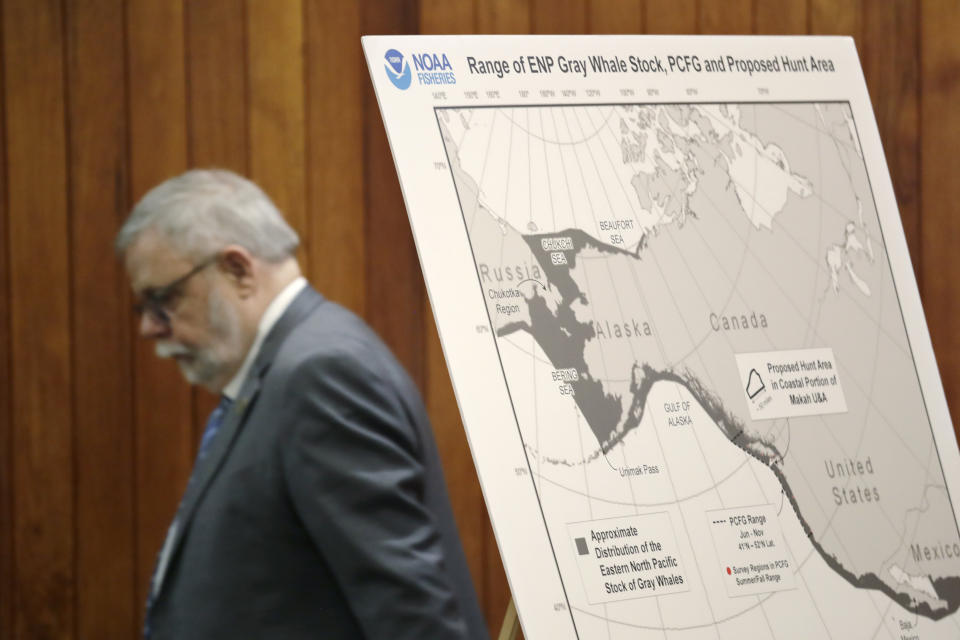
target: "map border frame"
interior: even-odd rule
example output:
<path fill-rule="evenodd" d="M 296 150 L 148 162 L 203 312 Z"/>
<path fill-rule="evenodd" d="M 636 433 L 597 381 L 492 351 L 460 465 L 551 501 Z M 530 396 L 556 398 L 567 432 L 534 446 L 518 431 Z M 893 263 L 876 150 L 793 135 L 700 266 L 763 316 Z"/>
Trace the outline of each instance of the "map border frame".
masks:
<path fill-rule="evenodd" d="M 439 115 L 440 111 L 491 109 L 533 109 L 537 108 L 655 106 L 718 105 L 787 105 L 840 104 L 848 107 L 857 137 L 857 142 L 862 157 L 863 145 L 851 100 L 807 100 L 727 101 L 693 100 L 683 102 L 669 101 L 557 103 L 541 103 L 481 105 L 433 105 L 433 111 L 441 141 L 443 136 Z M 939 449 L 933 424 L 908 327 L 900 293 L 895 276 L 895 268 L 887 247 L 887 241 L 878 207 L 872 178 L 864 159 L 864 168 L 883 245 L 883 250 L 895 295 L 915 377 L 922 398 L 932 445 L 937 453 L 937 458 L 958 536 L 960 538 L 960 525 Z M 544 511 L 540 494 L 534 479 L 535 473 L 529 459 L 526 442 L 523 435 L 510 386 L 503 363 L 498 337 L 494 335 L 494 346 L 518 435 L 522 444 L 528 472 L 542 521 L 576 638 L 580 637 L 564 578 L 557 558 L 557 554 Z M 450 180 L 455 192 L 478 283 L 483 291 L 482 280 L 472 240 L 447 145 L 443 144 Z M 489 310 L 489 305 L 484 304 L 489 325 L 495 326 Z"/>

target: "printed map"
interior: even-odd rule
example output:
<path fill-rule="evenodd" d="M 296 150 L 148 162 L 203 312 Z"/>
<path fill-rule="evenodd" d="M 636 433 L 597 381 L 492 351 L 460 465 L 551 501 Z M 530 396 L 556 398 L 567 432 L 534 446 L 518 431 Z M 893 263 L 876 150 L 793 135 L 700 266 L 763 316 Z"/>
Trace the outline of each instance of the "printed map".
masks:
<path fill-rule="evenodd" d="M 916 371 L 854 120 L 846 102 L 829 103 L 689 104 L 437 108 L 437 118 L 518 425 L 578 636 L 591 637 L 715 637 L 743 630 L 751 637 L 915 637 L 919 628 L 938 637 L 960 637 L 960 537 Z"/>

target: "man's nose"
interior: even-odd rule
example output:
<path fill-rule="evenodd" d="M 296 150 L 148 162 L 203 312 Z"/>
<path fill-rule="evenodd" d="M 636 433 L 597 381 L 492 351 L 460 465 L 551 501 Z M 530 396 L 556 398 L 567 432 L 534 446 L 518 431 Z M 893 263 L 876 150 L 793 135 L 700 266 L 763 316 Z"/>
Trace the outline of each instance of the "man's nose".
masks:
<path fill-rule="evenodd" d="M 149 311 L 144 311 L 140 317 L 139 332 L 141 337 L 155 339 L 165 337 L 169 332 L 169 325 L 164 322 L 153 313 Z"/>

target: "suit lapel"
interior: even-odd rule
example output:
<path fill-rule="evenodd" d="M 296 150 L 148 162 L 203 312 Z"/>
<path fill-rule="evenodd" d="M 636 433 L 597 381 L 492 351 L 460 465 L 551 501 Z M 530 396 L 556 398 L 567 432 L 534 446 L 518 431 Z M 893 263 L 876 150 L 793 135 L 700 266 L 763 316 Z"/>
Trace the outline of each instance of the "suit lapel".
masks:
<path fill-rule="evenodd" d="M 163 569 L 165 574 L 173 562 L 203 495 L 225 460 L 238 434 L 241 430 L 260 390 L 262 380 L 287 335 L 325 299 L 308 285 L 297 296 L 278 320 L 265 339 L 236 400 L 231 406 L 211 445 L 205 458 L 194 471 L 194 476 L 186 491 L 176 518 L 176 528 L 169 552 L 170 560 Z M 164 575 L 158 575 L 156 579 L 159 594 L 164 584 Z"/>

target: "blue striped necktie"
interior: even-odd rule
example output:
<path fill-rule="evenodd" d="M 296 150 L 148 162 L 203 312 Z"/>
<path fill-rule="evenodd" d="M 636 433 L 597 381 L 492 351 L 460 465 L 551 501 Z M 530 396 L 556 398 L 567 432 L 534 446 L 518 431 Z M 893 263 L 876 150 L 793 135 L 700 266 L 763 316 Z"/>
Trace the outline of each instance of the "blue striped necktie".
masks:
<path fill-rule="evenodd" d="M 220 402 L 210 415 L 208 419 L 202 436 L 193 470 L 188 483 L 188 489 L 193 485 L 202 462 L 209 452 L 210 447 L 231 406 L 233 401 L 225 395 L 221 395 Z M 158 553 L 153 574 L 150 581 L 144 622 L 143 637 L 148 640 L 151 636 L 150 618 L 156 595 L 155 582 L 163 553 L 163 549 Z M 177 529 L 180 512 L 183 506 L 182 498 L 176 514 L 167 535 L 168 539 L 163 546 L 167 547 L 171 542 L 169 539 Z"/>
<path fill-rule="evenodd" d="M 201 440 L 195 464 L 194 473 L 202 460 L 206 457 L 210 446 L 233 402 L 230 398 L 225 395 L 221 395 L 221 400 L 209 417 L 203 434 Z M 192 482 L 193 476 L 190 477 Z"/>

